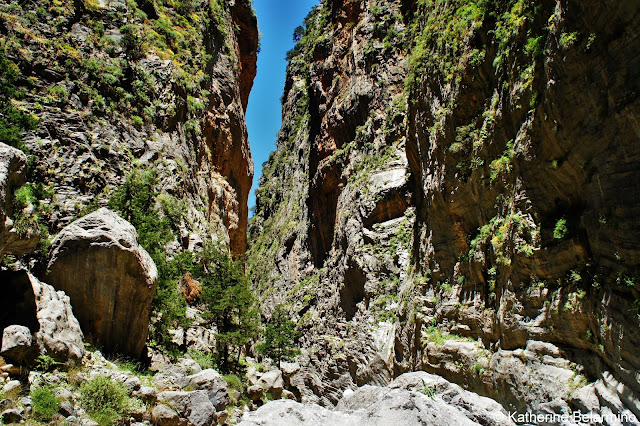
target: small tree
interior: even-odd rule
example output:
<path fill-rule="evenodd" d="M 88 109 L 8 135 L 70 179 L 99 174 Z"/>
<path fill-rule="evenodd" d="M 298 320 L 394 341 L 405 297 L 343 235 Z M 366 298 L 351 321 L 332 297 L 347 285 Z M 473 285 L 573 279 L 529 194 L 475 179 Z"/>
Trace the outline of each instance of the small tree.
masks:
<path fill-rule="evenodd" d="M 295 28 L 293 34 L 293 39 L 294 43 L 296 43 L 300 41 L 304 35 L 305 29 L 303 26 L 299 26 Z"/>
<path fill-rule="evenodd" d="M 295 329 L 295 323 L 291 321 L 287 312 L 283 305 L 279 303 L 276 307 L 270 319 L 265 326 L 264 337 L 264 342 L 257 346 L 258 352 L 271 358 L 275 361 L 279 361 L 283 359 L 288 359 L 300 353 L 295 344 L 296 340 L 300 337 L 300 332 Z"/>
<path fill-rule="evenodd" d="M 256 335 L 257 329 L 257 314 L 254 297 L 245 274 L 243 261 L 233 260 L 230 254 L 209 243 L 204 249 L 201 255 L 201 269 L 198 279 L 202 287 L 200 299 L 205 306 L 204 318 L 217 327 L 216 342 L 216 361 L 219 369 L 224 373 L 235 372 L 239 367 L 240 348 Z"/>

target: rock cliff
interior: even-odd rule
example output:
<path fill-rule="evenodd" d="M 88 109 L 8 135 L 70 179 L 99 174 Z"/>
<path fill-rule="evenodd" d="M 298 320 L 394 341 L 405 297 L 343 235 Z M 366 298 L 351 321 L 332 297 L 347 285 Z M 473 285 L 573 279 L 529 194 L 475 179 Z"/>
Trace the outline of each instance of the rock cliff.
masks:
<path fill-rule="evenodd" d="M 18 70 L 16 84 L 22 94 L 14 103 L 37 119 L 37 128 L 24 134 L 24 143 L 33 157 L 28 180 L 49 189 L 40 198 L 39 220 L 52 236 L 76 218 L 105 205 L 115 189 L 123 183 L 132 169 L 155 170 L 158 179 L 154 189 L 161 197 L 163 214 L 179 215 L 174 221 L 174 250 L 194 248 L 211 233 L 230 246 L 235 254 L 243 253 L 246 245 L 247 199 L 253 172 L 244 115 L 256 68 L 258 37 L 256 18 L 248 1 L 226 2 L 197 0 L 176 3 L 167 1 L 82 0 L 73 2 L 6 2 L 0 5 L 0 31 L 3 54 Z"/>
<path fill-rule="evenodd" d="M 406 371 L 425 370 L 497 400 L 511 411 L 617 413 L 640 416 L 637 355 L 640 295 L 637 213 L 640 206 L 640 185 L 635 173 L 640 165 L 637 32 L 640 10 L 638 2 L 516 1 L 371 1 L 326 0 L 306 18 L 301 39 L 290 53 L 283 103 L 283 123 L 275 151 L 265 165 L 257 194 L 256 216 L 250 224 L 249 267 L 266 316 L 282 303 L 303 329 L 301 369 L 291 376 L 291 384 L 305 402 L 337 403 L 343 389 L 365 384 L 383 384 Z"/>
<path fill-rule="evenodd" d="M 186 322 L 184 301 L 175 300 L 178 283 L 195 261 L 184 261 L 211 242 L 239 257 L 246 251 L 247 202 L 253 171 L 245 120 L 248 97 L 255 77 L 258 46 L 257 20 L 249 0 L 232 2 L 196 0 L 180 1 L 84 0 L 69 2 L 0 2 L 0 138 L 27 153 L 0 148 L 6 187 L 1 188 L 0 253 L 11 256 L 3 259 L 3 267 L 23 268 L 67 291 L 86 334 L 107 351 L 139 356 L 145 344 L 151 298 L 154 327 L 149 335 L 161 346 L 172 340 L 167 330 Z M 108 206 L 137 228 L 140 244 L 150 254 L 141 262 L 134 231 L 119 232 L 130 224 L 103 223 L 97 227 L 120 229 L 107 236 L 81 226 L 96 227 L 96 223 L 81 223 L 79 236 L 68 230 L 90 213 Z M 124 324 L 133 324 L 132 336 L 123 336 Z M 158 292 L 156 288 L 154 261 L 158 270 Z M 131 302 L 140 303 L 140 309 L 131 309 Z"/>

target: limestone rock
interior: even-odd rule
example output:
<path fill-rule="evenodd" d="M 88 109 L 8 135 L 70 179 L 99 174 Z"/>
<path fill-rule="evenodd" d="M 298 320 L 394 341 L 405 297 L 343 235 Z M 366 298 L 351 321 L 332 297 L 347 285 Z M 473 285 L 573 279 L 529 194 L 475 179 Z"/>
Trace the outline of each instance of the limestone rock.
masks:
<path fill-rule="evenodd" d="M 281 397 L 283 390 L 283 386 L 284 384 L 282 374 L 280 370 L 272 370 L 261 374 L 258 380 L 257 384 L 261 386 L 264 390 L 266 392 L 270 393 L 274 399 L 278 399 Z"/>
<path fill-rule="evenodd" d="M 65 401 L 61 402 L 59 413 L 60 412 L 64 417 L 75 416 L 76 416 L 76 411 L 73 406 L 69 402 Z"/>
<path fill-rule="evenodd" d="M 21 383 L 17 380 L 11 380 L 2 387 L 2 392 L 6 394 L 9 394 L 13 392 L 18 392 L 21 388 Z"/>
<path fill-rule="evenodd" d="M 314 10 L 305 22 L 306 34 L 323 34 L 317 43 L 300 43 L 291 55 L 282 102 L 282 126 L 275 151 L 263 169 L 250 234 L 249 260 L 265 318 L 280 304 L 288 306 L 290 316 L 305 330 L 297 373 L 284 375 L 285 387 L 305 402 L 336 404 L 345 388 L 384 383 L 402 372 L 424 370 L 495 399 L 512 411 L 589 410 L 640 414 L 638 311 L 640 215 L 640 149 L 638 124 L 640 98 L 636 83 L 640 66 L 638 34 L 640 2 L 544 2 L 518 13 L 505 1 L 477 7 L 478 17 L 461 24 L 454 47 L 435 34 L 446 34 L 453 19 L 468 8 L 461 3 L 385 0 L 372 7 L 370 2 L 327 0 L 325 8 Z M 512 29 L 508 47 L 496 37 L 507 25 Z M 593 390 L 575 392 L 591 381 Z M 438 28 L 425 34 L 411 28 Z M 518 14 L 519 24 L 504 20 Z M 534 41 L 540 49 L 530 55 Z"/>
<path fill-rule="evenodd" d="M 0 302 L 0 329 L 4 329 L 13 321 L 29 330 L 33 337 L 35 347 L 41 352 L 49 355 L 59 362 L 66 363 L 74 363 L 82 359 L 84 352 L 83 334 L 79 324 L 72 310 L 69 298 L 63 291 L 56 291 L 52 286 L 41 282 L 32 275 L 24 271 L 8 271 L 0 271 L 0 286 L 5 296 Z M 15 361 L 24 362 L 31 361 L 37 353 L 32 353 L 31 359 L 25 358 Z"/>
<path fill-rule="evenodd" d="M 210 401 L 217 411 L 222 411 L 231 403 L 227 388 L 227 384 L 223 377 L 216 371 L 212 369 L 206 369 L 202 371 L 187 377 L 187 388 L 191 388 L 199 390 L 206 390 Z"/>
<path fill-rule="evenodd" d="M 36 339 L 41 351 L 46 353 L 60 362 L 77 362 L 81 360 L 84 354 L 83 334 L 79 323 L 74 314 L 69 297 L 62 291 L 56 291 L 51 285 L 41 282 L 29 274 L 29 276 L 36 300 L 38 320 L 40 327 L 36 334 Z"/>
<path fill-rule="evenodd" d="M 427 389 L 433 389 L 433 395 L 438 397 L 448 405 L 454 408 L 471 420 L 480 424 L 498 426 L 512 424 L 508 419 L 507 413 L 501 405 L 494 400 L 463 389 L 459 386 L 446 380 L 439 376 L 423 372 L 414 372 L 400 375 L 387 386 L 391 389 L 399 389 L 423 392 Z M 349 397 L 342 400 L 350 401 Z"/>
<path fill-rule="evenodd" d="M 330 425 L 353 426 L 357 424 L 352 417 L 346 414 L 332 411 L 321 406 L 312 404 L 304 405 L 291 400 L 275 400 L 267 403 L 253 412 L 246 413 L 238 424 L 238 426 L 255 426 L 268 425 L 272 426 L 311 425 Z"/>
<path fill-rule="evenodd" d="M 87 337 L 95 343 L 101 345 L 105 351 L 121 353 L 136 357 L 141 355 L 147 335 L 150 305 L 157 287 L 157 270 L 150 256 L 138 243 L 135 228 L 115 213 L 105 208 L 101 208 L 64 228 L 52 243 L 47 279 L 55 288 L 65 291 L 69 296 L 76 315 Z"/>
<path fill-rule="evenodd" d="M 11 217 L 13 214 L 13 192 L 24 183 L 25 178 L 24 174 L 27 166 L 27 156 L 21 151 L 0 142 L 0 257 L 7 253 L 19 256 L 26 254 L 34 250 L 40 239 L 39 230 L 29 230 L 26 235 L 20 235 L 12 228 L 13 222 Z"/>
<path fill-rule="evenodd" d="M 12 325 L 5 328 L 3 332 L 0 353 L 5 358 L 21 363 L 27 358 L 33 358 L 33 338 L 30 331 L 27 327 L 16 325 Z"/>
<path fill-rule="evenodd" d="M 152 414 L 152 418 L 154 423 L 160 426 L 177 426 L 179 423 L 179 417 L 177 413 L 172 409 L 166 405 L 160 404 L 153 408 Z"/>
<path fill-rule="evenodd" d="M 504 409 L 496 402 L 469 392 L 436 376 L 425 373 L 413 373 L 402 375 L 387 387 L 382 387 L 365 385 L 354 392 L 346 392 L 333 411 L 313 404 L 302 404 L 289 400 L 270 401 L 254 412 L 245 414 L 239 424 L 245 426 L 266 424 L 277 425 L 299 424 L 304 425 L 329 424 L 352 425 L 374 425 L 385 426 L 398 424 L 407 425 L 471 425 L 514 426 Z"/>
<path fill-rule="evenodd" d="M 148 403 L 151 403 L 157 399 L 157 393 L 154 387 L 142 386 L 140 388 L 132 393 L 133 396 L 138 398 Z"/>
<path fill-rule="evenodd" d="M 0 420 L 7 424 L 19 423 L 24 420 L 24 410 L 16 409 L 9 409 L 0 413 Z"/>
<path fill-rule="evenodd" d="M 253 385 L 247 388 L 247 394 L 250 400 L 254 402 L 259 401 L 263 398 L 264 394 L 264 390 L 262 386 L 258 385 Z"/>
<path fill-rule="evenodd" d="M 200 390 L 194 391 L 166 391 L 158 394 L 158 401 L 170 407 L 178 412 L 180 416 L 186 418 L 192 425 L 199 426 L 207 426 L 215 423 L 217 419 L 215 410 L 209 399 L 208 391 Z"/>

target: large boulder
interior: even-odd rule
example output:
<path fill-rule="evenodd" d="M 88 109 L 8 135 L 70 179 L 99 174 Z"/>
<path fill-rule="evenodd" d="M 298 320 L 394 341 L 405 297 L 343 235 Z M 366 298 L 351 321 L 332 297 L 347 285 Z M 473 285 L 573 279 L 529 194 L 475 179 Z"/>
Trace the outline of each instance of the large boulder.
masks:
<path fill-rule="evenodd" d="M 24 233 L 18 233 L 13 227 L 13 192 L 25 182 L 25 173 L 27 166 L 27 156 L 21 151 L 0 142 L 0 257 L 7 253 L 19 256 L 29 253 L 35 249 L 40 239 L 39 233 L 37 229 L 31 229 Z"/>
<path fill-rule="evenodd" d="M 212 369 L 205 369 L 205 370 L 187 377 L 187 388 L 207 391 L 211 403 L 217 411 L 223 411 L 231 402 L 227 387 L 227 383 L 223 377 L 216 371 Z"/>
<path fill-rule="evenodd" d="M 166 391 L 158 394 L 158 401 L 163 404 L 168 406 L 179 413 L 181 417 L 186 418 L 190 425 L 201 426 L 208 426 L 217 423 L 217 416 L 214 407 L 210 401 L 208 393 L 202 389 L 188 392 L 184 391 Z"/>
<path fill-rule="evenodd" d="M 238 424 L 240 426 L 259 426 L 263 425 L 276 426 L 307 425 L 330 425 L 353 426 L 358 424 L 357 419 L 350 415 L 334 411 L 324 407 L 314 404 L 303 404 L 290 400 L 276 400 L 267 403 L 255 411 L 246 413 Z M 363 425 L 366 423 L 359 423 Z"/>
<path fill-rule="evenodd" d="M 55 288 L 63 290 L 69 295 L 75 313 L 87 338 L 107 352 L 139 357 L 143 351 L 147 335 L 150 306 L 157 287 L 157 269 L 149 254 L 139 245 L 136 230 L 132 225 L 109 209 L 102 208 L 66 226 L 52 242 L 47 279 Z"/>
<path fill-rule="evenodd" d="M 29 362 L 38 351 L 49 355 L 59 362 L 72 363 L 81 360 L 84 354 L 83 335 L 78 322 L 72 311 L 69 297 L 62 291 L 56 291 L 52 286 L 41 282 L 26 271 L 6 271 L 0 271 L 0 292 L 4 295 L 0 302 L 0 331 L 3 336 L 2 355 L 18 363 Z M 37 349 L 34 354 L 33 349 Z"/>
<path fill-rule="evenodd" d="M 3 329 L 0 353 L 4 358 L 14 360 L 20 363 L 24 362 L 27 358 L 33 358 L 32 353 L 34 349 L 33 342 L 33 337 L 29 328 L 19 325 L 11 325 Z"/>
<path fill-rule="evenodd" d="M 406 425 L 482 425 L 493 426 L 514 425 L 505 411 L 497 402 L 464 390 L 442 378 L 422 372 L 403 374 L 386 387 L 365 385 L 354 391 L 347 391 L 334 409 L 329 409 L 313 404 L 303 404 L 289 400 L 278 400 L 267 403 L 254 412 L 246 413 L 239 424 L 245 426 L 268 424 L 274 426 L 331 424 L 367 426 Z"/>

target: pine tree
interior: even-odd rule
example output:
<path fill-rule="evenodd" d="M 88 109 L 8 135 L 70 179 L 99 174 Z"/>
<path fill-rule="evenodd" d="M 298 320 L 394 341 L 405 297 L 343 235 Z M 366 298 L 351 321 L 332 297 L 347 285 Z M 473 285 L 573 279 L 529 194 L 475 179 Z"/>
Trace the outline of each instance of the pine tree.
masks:
<path fill-rule="evenodd" d="M 287 312 L 283 305 L 279 304 L 275 309 L 270 320 L 266 323 L 264 334 L 264 342 L 257 346 L 258 352 L 271 358 L 276 361 L 284 359 L 289 359 L 300 352 L 296 347 L 295 343 L 301 334 L 295 328 L 295 323 L 291 321 Z"/>
<path fill-rule="evenodd" d="M 204 318 L 217 327 L 216 342 L 216 359 L 218 367 L 223 373 L 237 372 L 239 365 L 239 360 L 241 347 L 257 335 L 257 313 L 254 296 L 249 287 L 248 279 L 245 274 L 243 262 L 233 259 L 231 255 L 213 245 L 207 245 L 201 255 L 201 262 L 202 270 L 198 279 L 202 287 L 200 299 L 205 306 Z"/>

